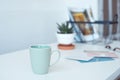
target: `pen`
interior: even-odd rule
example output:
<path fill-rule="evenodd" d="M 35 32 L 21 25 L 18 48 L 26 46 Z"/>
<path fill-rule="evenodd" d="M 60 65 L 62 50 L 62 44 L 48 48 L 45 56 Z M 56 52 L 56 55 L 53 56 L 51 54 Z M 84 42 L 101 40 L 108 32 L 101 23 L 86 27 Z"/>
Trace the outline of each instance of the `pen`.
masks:
<path fill-rule="evenodd" d="M 84 50 L 84 52 L 96 52 L 105 53 L 110 51 L 104 51 L 92 50 Z"/>

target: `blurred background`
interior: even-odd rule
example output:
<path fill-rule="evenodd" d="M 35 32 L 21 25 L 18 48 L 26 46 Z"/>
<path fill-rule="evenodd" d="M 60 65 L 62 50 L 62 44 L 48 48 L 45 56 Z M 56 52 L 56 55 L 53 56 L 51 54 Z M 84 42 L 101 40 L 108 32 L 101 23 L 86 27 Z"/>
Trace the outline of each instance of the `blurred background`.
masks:
<path fill-rule="evenodd" d="M 69 20 L 68 12 L 68 8 L 72 7 L 85 8 L 91 7 L 93 11 L 95 19 L 97 20 L 101 18 L 102 21 L 103 19 L 103 12 L 103 1 L 106 1 L 104 0 L 0 0 L 0 54 L 6 53 L 14 51 L 28 48 L 31 44 L 51 43 L 57 42 L 56 41 L 56 37 L 55 35 L 57 30 L 57 26 L 56 23 L 59 23 Z"/>

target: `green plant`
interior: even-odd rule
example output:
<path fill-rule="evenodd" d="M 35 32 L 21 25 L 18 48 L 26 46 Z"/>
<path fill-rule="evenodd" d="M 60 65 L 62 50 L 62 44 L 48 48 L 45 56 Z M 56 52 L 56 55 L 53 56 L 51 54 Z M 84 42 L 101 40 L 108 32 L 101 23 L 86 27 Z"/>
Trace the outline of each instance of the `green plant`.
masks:
<path fill-rule="evenodd" d="M 68 23 L 64 23 L 58 24 L 57 22 L 58 27 L 58 31 L 59 29 L 58 33 L 65 34 L 73 33 L 73 26 L 70 27 Z"/>

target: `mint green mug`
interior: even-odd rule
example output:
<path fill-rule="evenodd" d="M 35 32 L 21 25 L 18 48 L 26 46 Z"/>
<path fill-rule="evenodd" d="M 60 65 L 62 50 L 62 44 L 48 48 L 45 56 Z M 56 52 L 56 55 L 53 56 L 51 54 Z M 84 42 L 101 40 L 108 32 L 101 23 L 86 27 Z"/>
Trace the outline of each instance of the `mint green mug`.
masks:
<path fill-rule="evenodd" d="M 51 47 L 47 45 L 34 45 L 30 47 L 30 56 L 32 69 L 34 73 L 39 74 L 47 74 L 49 70 L 50 65 L 51 67 L 50 63 L 51 55 L 54 53 L 51 51 Z M 53 52 L 56 53 L 54 52 L 58 53 L 58 57 L 54 64 L 55 64 L 59 61 L 60 57 L 60 53 L 57 49 L 56 51 Z"/>

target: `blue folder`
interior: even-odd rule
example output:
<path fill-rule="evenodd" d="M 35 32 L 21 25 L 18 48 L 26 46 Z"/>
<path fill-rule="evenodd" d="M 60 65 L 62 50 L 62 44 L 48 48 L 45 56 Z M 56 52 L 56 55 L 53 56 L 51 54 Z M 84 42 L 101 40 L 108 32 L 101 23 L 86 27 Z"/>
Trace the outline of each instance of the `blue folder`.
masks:
<path fill-rule="evenodd" d="M 67 58 L 67 59 L 72 60 L 79 61 L 77 62 L 83 63 L 96 62 L 106 61 L 110 61 L 115 60 L 113 58 L 109 57 L 95 57 L 91 59 L 89 61 L 81 60 L 73 59 Z"/>
<path fill-rule="evenodd" d="M 76 60 L 82 63 L 91 62 L 97 62 L 106 61 L 110 61 L 115 60 L 113 58 L 109 57 L 96 57 L 92 58 L 92 59 L 88 61 L 80 60 Z"/>

